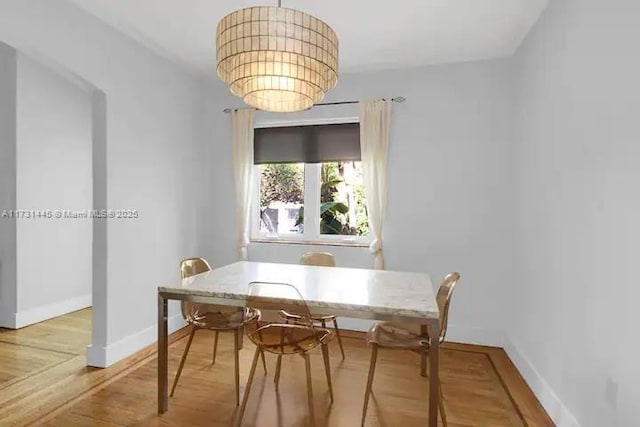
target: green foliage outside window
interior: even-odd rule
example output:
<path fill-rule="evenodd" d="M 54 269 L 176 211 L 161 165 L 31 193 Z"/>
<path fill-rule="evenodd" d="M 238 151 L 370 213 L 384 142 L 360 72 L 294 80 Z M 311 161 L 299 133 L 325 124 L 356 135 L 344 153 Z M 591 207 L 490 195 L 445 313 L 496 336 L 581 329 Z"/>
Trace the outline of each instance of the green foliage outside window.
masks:
<path fill-rule="evenodd" d="M 320 209 L 320 233 L 334 235 L 355 235 L 362 236 L 368 234 L 368 216 L 367 216 L 364 190 L 361 184 L 354 186 L 354 205 L 356 219 L 355 224 L 350 223 L 349 216 L 350 206 L 341 201 L 337 200 L 339 193 L 338 186 L 344 182 L 343 176 L 344 172 L 343 168 L 345 164 L 332 162 L 333 163 L 323 163 L 321 168 Z M 303 224 L 304 218 L 304 208 L 300 208 L 299 215 L 297 219 L 296 225 Z"/>
<path fill-rule="evenodd" d="M 356 234 L 360 236 L 365 236 L 369 234 L 368 215 L 366 209 L 366 198 L 364 190 L 364 186 L 356 186 L 355 189 L 356 211 L 356 216 L 357 220 L 356 227 Z"/>
<path fill-rule="evenodd" d="M 354 235 L 363 236 L 369 233 L 364 190 L 363 185 L 356 182 L 345 182 L 345 168 L 351 168 L 351 177 L 356 169 L 356 164 L 348 162 L 330 162 L 321 164 L 320 201 L 320 233 L 335 235 Z M 260 198 L 261 218 L 264 210 L 270 206 L 272 202 L 304 204 L 304 168 L 297 164 L 267 164 L 262 167 Z M 301 226 L 304 221 L 304 207 L 300 207 L 295 226 Z M 357 174 L 361 173 L 358 168 Z"/>
<path fill-rule="evenodd" d="M 268 164 L 263 166 L 262 170 L 260 198 L 261 207 L 268 207 L 273 201 L 277 201 L 285 203 L 303 203 L 304 199 L 303 178 L 304 170 L 296 164 Z"/>
<path fill-rule="evenodd" d="M 338 163 L 323 163 L 321 170 L 321 198 L 320 219 L 321 219 L 320 230 L 321 234 L 348 235 L 355 235 L 356 231 L 350 224 L 346 215 L 349 211 L 349 206 L 339 201 L 335 201 L 336 194 L 338 191 L 337 186 L 343 182 L 341 171 Z"/>

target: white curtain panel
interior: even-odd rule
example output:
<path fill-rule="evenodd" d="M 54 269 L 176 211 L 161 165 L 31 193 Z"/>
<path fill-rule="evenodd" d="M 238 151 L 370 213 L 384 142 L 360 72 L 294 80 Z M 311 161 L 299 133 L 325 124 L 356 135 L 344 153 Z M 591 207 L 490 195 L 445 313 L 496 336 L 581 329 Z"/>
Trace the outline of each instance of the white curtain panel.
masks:
<path fill-rule="evenodd" d="M 249 242 L 249 232 L 250 204 L 251 204 L 253 176 L 254 120 L 255 113 L 253 109 L 241 109 L 233 111 L 231 115 L 232 119 L 233 159 L 235 184 L 236 188 L 236 208 L 237 230 L 237 242 L 239 255 L 241 260 L 247 260 L 247 249 Z"/>
<path fill-rule="evenodd" d="M 360 102 L 360 143 L 364 185 L 369 219 L 369 230 L 372 240 L 370 246 L 370 250 L 374 256 L 374 269 L 384 269 L 384 262 L 382 232 L 387 202 L 387 157 L 389 141 L 389 135 L 391 108 L 391 102 L 382 100 Z"/>

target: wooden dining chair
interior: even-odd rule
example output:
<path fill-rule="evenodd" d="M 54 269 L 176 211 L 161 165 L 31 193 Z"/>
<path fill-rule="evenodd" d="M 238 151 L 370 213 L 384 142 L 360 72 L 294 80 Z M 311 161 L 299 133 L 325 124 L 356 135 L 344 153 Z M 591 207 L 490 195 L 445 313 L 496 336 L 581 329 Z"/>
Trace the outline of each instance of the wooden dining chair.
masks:
<path fill-rule="evenodd" d="M 421 355 L 421 376 L 427 376 L 426 367 L 426 362 L 430 347 L 429 337 L 423 333 L 416 333 L 409 330 L 408 326 L 391 322 L 381 322 L 374 325 L 367 334 L 367 342 L 372 346 L 371 359 L 364 401 L 362 416 L 362 425 L 364 425 L 375 372 L 378 350 L 382 348 L 413 351 Z M 440 313 L 440 322 L 441 330 L 439 338 L 440 344 L 444 341 L 447 330 L 449 308 L 453 291 L 460 279 L 460 273 L 455 272 L 447 275 L 443 280 L 439 288 L 436 299 Z M 439 383 L 439 408 L 444 427 L 447 425 L 446 415 L 441 387 Z"/>
<path fill-rule="evenodd" d="M 247 402 L 249 397 L 259 355 L 266 351 L 281 356 L 285 355 L 300 355 L 305 361 L 309 418 L 309 424 L 315 427 L 315 416 L 309 351 L 321 347 L 331 402 L 333 402 L 333 395 L 328 347 L 333 334 L 329 329 L 316 327 L 303 296 L 293 285 L 283 283 L 261 282 L 251 282 L 249 286 L 246 303 L 249 310 L 260 312 L 258 321 L 248 324 L 245 328 L 246 335 L 256 346 L 255 352 L 237 421 L 237 426 L 241 425 Z M 265 310 L 272 311 L 291 311 L 299 314 L 294 321 L 290 320 L 285 321 L 275 316 L 276 321 L 268 322 L 261 312 Z"/>
<path fill-rule="evenodd" d="M 334 255 L 326 252 L 306 252 L 300 259 L 300 264 L 303 265 L 318 266 L 335 267 L 336 263 Z M 327 324 L 332 321 L 343 360 L 345 357 L 344 350 L 341 338 L 336 315 L 328 315 L 324 316 L 320 315 L 312 315 L 313 321 L 320 324 L 325 329 Z"/>
<path fill-rule="evenodd" d="M 318 266 L 335 267 L 336 263 L 334 255 L 330 253 L 326 252 L 305 252 L 301 257 L 299 263 L 302 265 Z"/>
<path fill-rule="evenodd" d="M 330 267 L 335 267 L 336 265 L 335 258 L 333 254 L 325 252 L 307 252 L 301 256 L 299 264 L 304 265 Z M 337 320 L 337 316 L 333 315 L 316 315 L 312 314 L 311 319 L 314 323 L 321 325 L 322 328 L 326 328 L 328 322 L 332 322 L 338 342 L 343 361 L 345 357 L 344 351 Z M 284 310 L 280 312 L 282 317 L 287 321 L 294 321 L 300 317 L 299 313 L 293 313 Z M 282 357 L 281 355 L 277 357 L 276 370 L 274 378 L 274 382 L 277 387 L 279 380 L 279 376 L 281 369 Z"/>
<path fill-rule="evenodd" d="M 246 324 L 256 321 L 258 317 L 258 312 L 243 309 L 233 310 L 220 306 L 182 301 L 181 308 L 183 317 L 192 328 L 174 380 L 170 396 L 173 397 L 176 388 L 189 352 L 195 333 L 202 329 L 210 330 L 215 332 L 212 363 L 215 364 L 218 342 L 218 332 L 233 332 L 234 338 L 236 405 L 239 405 L 239 345 L 243 328 Z M 212 270 L 204 258 L 188 258 L 180 262 L 181 278 L 185 279 Z M 263 366 L 266 373 L 266 362 L 262 353 Z"/>

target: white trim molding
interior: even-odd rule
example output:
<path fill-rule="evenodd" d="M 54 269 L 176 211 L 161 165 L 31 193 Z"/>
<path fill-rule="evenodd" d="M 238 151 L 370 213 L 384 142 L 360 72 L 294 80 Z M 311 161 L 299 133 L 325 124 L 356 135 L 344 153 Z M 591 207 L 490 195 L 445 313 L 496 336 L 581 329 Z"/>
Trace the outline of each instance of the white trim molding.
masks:
<path fill-rule="evenodd" d="M 0 328 L 15 329 L 16 329 L 16 326 L 15 321 L 16 317 L 15 314 L 13 315 L 0 311 Z"/>
<path fill-rule="evenodd" d="M 279 119 L 269 121 L 265 120 L 255 124 L 255 128 L 289 127 L 298 126 L 325 125 L 336 124 L 359 123 L 359 116 L 347 116 L 345 117 L 317 118 L 301 119 L 291 119 L 287 120 Z"/>
<path fill-rule="evenodd" d="M 141 350 L 157 341 L 157 325 L 155 324 L 126 337 L 125 337 L 105 347 L 96 347 L 90 344 L 87 348 L 87 365 L 92 367 L 105 368 Z M 181 314 L 177 314 L 168 318 L 168 330 L 171 334 L 187 325 Z"/>
<path fill-rule="evenodd" d="M 92 305 L 92 294 L 88 294 L 79 297 L 26 310 L 16 313 L 14 327 L 16 329 L 40 322 L 89 307 Z"/>
<path fill-rule="evenodd" d="M 446 341 L 459 343 L 472 344 L 496 347 L 503 347 L 505 342 L 505 336 L 503 332 L 494 330 L 460 327 L 453 325 L 449 325 L 446 338 Z M 338 322 L 340 329 L 354 331 L 367 332 L 377 321 L 362 319 L 347 318 L 339 317 Z"/>
<path fill-rule="evenodd" d="M 499 330 L 463 327 L 449 324 L 448 327 L 445 341 L 460 343 L 486 346 L 503 348 L 505 343 L 505 335 L 503 331 Z"/>
<path fill-rule="evenodd" d="M 255 128 L 281 127 L 294 126 L 321 125 L 332 124 L 355 123 L 359 123 L 359 103 L 352 104 L 325 105 L 320 108 L 315 108 L 298 112 L 285 114 L 262 111 L 260 110 L 256 111 L 255 124 Z"/>
<path fill-rule="evenodd" d="M 558 396 L 549 384 L 539 372 L 532 363 L 521 351 L 508 336 L 505 339 L 504 349 L 511 360 L 550 417 L 558 427 L 581 427 L 576 418 Z"/>

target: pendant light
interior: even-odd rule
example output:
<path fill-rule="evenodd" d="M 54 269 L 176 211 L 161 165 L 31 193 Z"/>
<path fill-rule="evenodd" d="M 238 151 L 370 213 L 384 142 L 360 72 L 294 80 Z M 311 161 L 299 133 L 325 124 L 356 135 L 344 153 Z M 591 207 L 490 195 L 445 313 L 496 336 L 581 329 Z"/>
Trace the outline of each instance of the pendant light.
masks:
<path fill-rule="evenodd" d="M 293 112 L 308 109 L 323 99 L 326 93 L 336 85 L 338 68 L 338 42 L 337 35 L 330 26 L 321 20 L 303 12 L 287 8 L 282 8 L 280 0 L 277 6 L 256 6 L 235 11 L 222 18 L 217 27 L 216 47 L 217 51 L 217 74 L 229 87 L 233 94 L 243 99 L 246 104 L 257 109 L 276 112 Z"/>

